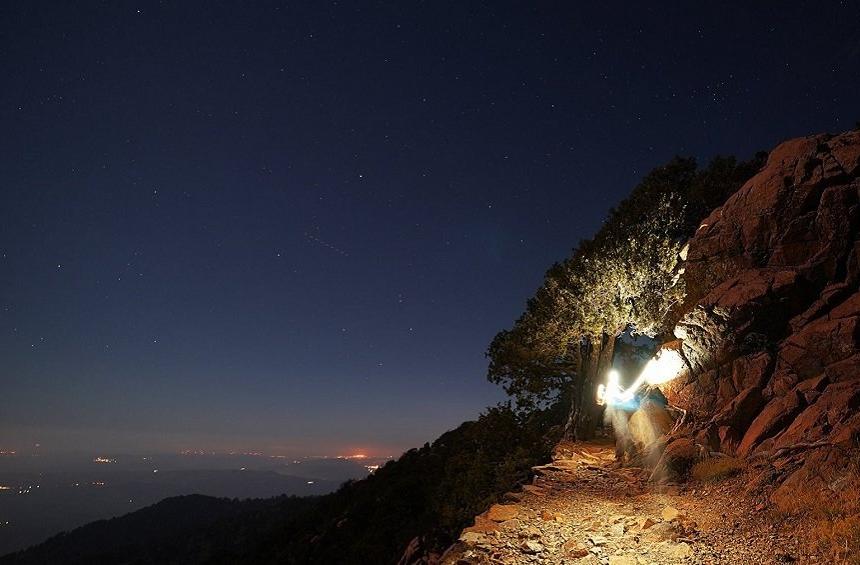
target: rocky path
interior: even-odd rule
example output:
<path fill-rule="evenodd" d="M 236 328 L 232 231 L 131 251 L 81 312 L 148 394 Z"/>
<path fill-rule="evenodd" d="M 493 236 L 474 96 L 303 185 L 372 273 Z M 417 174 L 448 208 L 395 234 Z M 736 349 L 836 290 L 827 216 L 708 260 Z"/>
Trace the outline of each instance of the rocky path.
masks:
<path fill-rule="evenodd" d="M 612 445 L 596 443 L 560 446 L 552 464 L 537 467 L 533 484 L 524 486 L 521 492 L 507 493 L 503 504 L 497 504 L 475 519 L 475 524 L 464 530 L 458 543 L 446 552 L 441 562 L 448 565 L 481 564 L 598 564 L 621 565 L 693 563 L 700 564 L 829 563 L 810 554 L 810 544 L 801 539 L 802 525 L 782 518 L 762 501 L 742 492 L 739 480 L 726 480 L 712 485 L 656 486 L 647 482 L 647 473 L 638 468 L 615 468 Z"/>

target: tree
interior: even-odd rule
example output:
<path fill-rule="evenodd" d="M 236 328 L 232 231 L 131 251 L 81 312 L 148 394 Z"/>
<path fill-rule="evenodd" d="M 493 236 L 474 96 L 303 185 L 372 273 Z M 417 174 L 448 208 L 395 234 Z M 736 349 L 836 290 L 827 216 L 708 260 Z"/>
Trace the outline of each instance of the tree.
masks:
<path fill-rule="evenodd" d="M 698 171 L 692 158 L 677 158 L 650 172 L 625 200 L 609 212 L 608 218 L 593 239 L 582 241 L 569 258 L 548 270 L 543 283 L 512 328 L 496 335 L 487 352 L 489 359 L 488 380 L 503 386 L 523 410 L 545 404 L 561 394 L 569 395 L 570 409 L 565 428 L 567 436 L 577 439 L 591 438 L 597 423 L 597 409 L 594 401 L 598 379 L 611 367 L 617 338 L 625 331 L 654 337 L 666 332 L 674 321 L 684 297 L 683 282 L 679 275 L 682 248 L 703 217 L 735 191 L 761 166 L 763 158 L 761 153 L 752 161 L 738 164 L 734 158 L 716 157 L 705 170 Z"/>

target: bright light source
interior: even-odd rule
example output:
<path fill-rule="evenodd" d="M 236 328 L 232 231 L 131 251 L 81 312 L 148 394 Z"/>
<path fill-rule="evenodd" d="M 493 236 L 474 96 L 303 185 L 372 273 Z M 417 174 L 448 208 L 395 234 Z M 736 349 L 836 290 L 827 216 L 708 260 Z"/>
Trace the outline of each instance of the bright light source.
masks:
<path fill-rule="evenodd" d="M 597 400 L 598 405 L 606 404 L 613 405 L 628 403 L 634 398 L 636 392 L 643 384 L 654 385 L 666 383 L 680 376 L 685 366 L 684 361 L 679 351 L 675 349 L 666 348 L 661 350 L 648 362 L 632 385 L 625 390 L 621 389 L 619 382 L 619 373 L 613 369 L 608 373 L 606 385 L 598 385 Z"/>
<path fill-rule="evenodd" d="M 640 377 L 642 379 L 650 385 L 661 384 L 672 380 L 678 377 L 684 368 L 684 362 L 679 352 L 675 349 L 663 349 L 651 360 L 647 364 Z"/>
<path fill-rule="evenodd" d="M 623 392 L 620 383 L 620 376 L 617 370 L 612 369 L 608 372 L 606 384 L 599 384 L 597 390 L 597 404 L 601 405 L 605 404 L 612 405 L 616 404 L 620 399 Z"/>
<path fill-rule="evenodd" d="M 619 384 L 620 376 L 617 370 L 613 369 L 609 371 L 607 381 L 609 387 Z"/>

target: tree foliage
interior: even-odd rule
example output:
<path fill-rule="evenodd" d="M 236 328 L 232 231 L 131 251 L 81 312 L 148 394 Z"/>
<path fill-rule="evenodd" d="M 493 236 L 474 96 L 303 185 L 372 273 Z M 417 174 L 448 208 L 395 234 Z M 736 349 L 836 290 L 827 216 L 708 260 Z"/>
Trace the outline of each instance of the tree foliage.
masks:
<path fill-rule="evenodd" d="M 716 157 L 706 168 L 699 170 L 693 158 L 677 158 L 650 172 L 625 200 L 610 211 L 606 220 L 593 239 L 581 241 L 570 257 L 548 269 L 542 285 L 528 302 L 525 311 L 510 329 L 499 332 L 488 347 L 489 366 L 488 380 L 503 386 L 521 408 L 527 409 L 552 400 L 560 393 L 569 393 L 574 419 L 589 425 L 588 405 L 596 375 L 611 366 L 616 337 L 625 331 L 654 337 L 667 331 L 684 296 L 684 287 L 680 272 L 682 248 L 706 215 L 723 202 L 761 167 L 764 154 L 759 154 L 752 160 L 740 163 L 731 157 Z"/>

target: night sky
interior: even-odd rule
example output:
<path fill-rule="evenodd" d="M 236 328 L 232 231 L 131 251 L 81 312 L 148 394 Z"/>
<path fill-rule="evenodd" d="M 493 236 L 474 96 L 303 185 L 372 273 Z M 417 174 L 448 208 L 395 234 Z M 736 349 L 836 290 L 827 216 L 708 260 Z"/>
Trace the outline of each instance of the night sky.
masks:
<path fill-rule="evenodd" d="M 648 171 L 679 153 L 706 159 L 729 152 L 744 157 L 794 135 L 851 129 L 860 117 L 860 9 L 856 3 L 774 3 L 770 9 L 684 4 L 661 7 L 579 4 L 438 2 L 249 4 L 116 2 L 47 4 L 4 2 L 0 17 L 0 448 L 113 450 L 258 449 L 273 453 L 394 453 L 425 442 L 503 398 L 485 379 L 485 348 L 495 332 L 512 324 L 551 263 L 564 257 Z"/>

